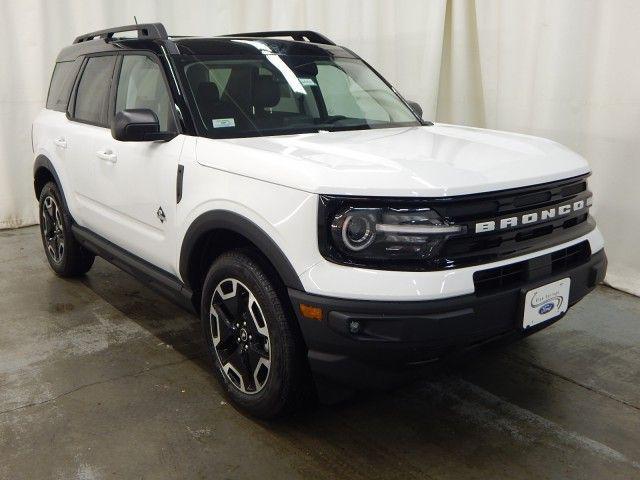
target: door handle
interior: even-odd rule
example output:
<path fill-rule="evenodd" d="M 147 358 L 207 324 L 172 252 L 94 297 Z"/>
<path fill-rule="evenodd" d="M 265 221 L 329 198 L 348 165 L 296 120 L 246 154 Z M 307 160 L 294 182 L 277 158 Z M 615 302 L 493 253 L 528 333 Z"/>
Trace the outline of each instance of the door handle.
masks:
<path fill-rule="evenodd" d="M 67 148 L 67 143 L 64 137 L 61 137 L 56 139 L 55 138 L 54 143 L 55 145 L 60 148 L 65 149 Z"/>
<path fill-rule="evenodd" d="M 102 160 L 112 163 L 116 163 L 117 161 L 117 155 L 112 151 L 108 149 L 103 151 L 98 151 L 96 152 L 96 156 Z"/>

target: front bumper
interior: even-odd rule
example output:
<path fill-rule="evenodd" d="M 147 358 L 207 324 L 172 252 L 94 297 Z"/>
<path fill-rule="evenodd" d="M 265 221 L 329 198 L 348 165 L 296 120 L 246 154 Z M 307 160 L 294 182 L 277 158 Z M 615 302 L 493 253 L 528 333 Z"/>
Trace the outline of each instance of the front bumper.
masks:
<path fill-rule="evenodd" d="M 494 341 L 517 339 L 544 328 L 560 318 L 554 319 L 527 330 L 522 330 L 522 309 L 524 295 L 530 289 L 567 277 L 571 278 L 570 305 L 575 304 L 604 279 L 608 262 L 603 249 L 577 264 L 560 271 L 554 271 L 543 261 L 528 261 L 524 275 L 514 284 L 488 292 L 476 293 L 438 300 L 402 302 L 358 300 L 349 300 L 313 295 L 290 289 L 289 294 L 307 346 L 310 366 L 315 375 L 352 388 L 388 388 L 422 376 L 440 361 L 454 358 L 470 350 Z M 320 307 L 323 313 L 321 320 L 308 319 L 301 314 L 300 304 Z M 348 326 L 355 320 L 361 325 L 358 333 L 351 333 Z"/>

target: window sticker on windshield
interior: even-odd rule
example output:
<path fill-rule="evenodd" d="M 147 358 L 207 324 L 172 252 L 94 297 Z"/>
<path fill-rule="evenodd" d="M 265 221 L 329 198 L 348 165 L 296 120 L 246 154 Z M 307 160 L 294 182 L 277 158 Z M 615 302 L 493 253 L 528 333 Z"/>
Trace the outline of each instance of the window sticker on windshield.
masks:
<path fill-rule="evenodd" d="M 235 127 L 235 123 L 234 118 L 222 118 L 220 119 L 212 119 L 213 128 L 222 128 Z"/>
<path fill-rule="evenodd" d="M 304 86 L 310 86 L 308 87 L 316 86 L 316 85 L 315 81 L 311 78 L 299 78 L 300 84 Z"/>

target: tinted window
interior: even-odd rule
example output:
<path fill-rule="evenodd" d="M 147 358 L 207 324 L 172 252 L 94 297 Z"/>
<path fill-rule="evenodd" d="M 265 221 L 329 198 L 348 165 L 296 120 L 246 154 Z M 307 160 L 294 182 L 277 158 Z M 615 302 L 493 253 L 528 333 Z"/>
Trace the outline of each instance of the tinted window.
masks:
<path fill-rule="evenodd" d="M 124 55 L 116 96 L 116 113 L 125 109 L 142 108 L 150 109 L 158 116 L 161 131 L 172 131 L 176 129 L 172 109 L 172 103 L 160 66 L 147 56 L 141 55 Z"/>
<path fill-rule="evenodd" d="M 81 60 L 74 62 L 60 62 L 56 63 L 52 77 L 46 104 L 46 108 L 58 111 L 66 111 L 70 93 Z"/>
<path fill-rule="evenodd" d="M 277 55 L 263 50 L 263 57 L 232 58 L 215 56 L 176 56 L 189 86 L 188 97 L 199 117 L 199 125 L 204 128 L 203 134 L 216 138 L 242 137 L 328 131 L 418 126 L 420 122 L 392 89 L 372 70 L 360 60 L 336 57 L 297 56 Z"/>
<path fill-rule="evenodd" d="M 89 58 L 79 83 L 77 91 L 74 116 L 76 119 L 102 125 L 106 125 L 106 108 L 108 100 L 110 84 L 115 60 L 115 56 L 102 56 Z"/>

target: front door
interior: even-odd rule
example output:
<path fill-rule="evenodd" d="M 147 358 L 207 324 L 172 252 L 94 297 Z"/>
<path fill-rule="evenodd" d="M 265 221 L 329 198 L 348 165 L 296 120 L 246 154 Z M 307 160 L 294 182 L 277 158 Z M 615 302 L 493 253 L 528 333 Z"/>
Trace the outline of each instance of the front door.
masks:
<path fill-rule="evenodd" d="M 185 137 L 180 134 L 168 142 L 152 141 L 130 142 L 115 141 L 110 131 L 105 131 L 95 140 L 96 160 L 95 176 L 99 187 L 95 193 L 97 202 L 101 207 L 101 222 L 99 234 L 137 256 L 173 273 L 175 249 L 176 180 L 180 156 Z M 141 54 L 123 54 L 116 70 L 115 103 L 114 114 L 125 109 L 142 108 L 150 109 L 158 116 L 161 131 L 177 131 L 173 104 L 162 68 L 153 55 Z"/>

